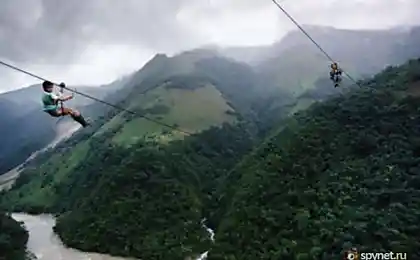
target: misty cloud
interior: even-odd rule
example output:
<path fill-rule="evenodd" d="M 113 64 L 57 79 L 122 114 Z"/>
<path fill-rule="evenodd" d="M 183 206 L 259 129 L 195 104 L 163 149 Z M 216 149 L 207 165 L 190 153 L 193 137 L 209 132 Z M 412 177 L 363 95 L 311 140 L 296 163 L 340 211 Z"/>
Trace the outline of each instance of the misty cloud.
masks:
<path fill-rule="evenodd" d="M 2 0 L 0 4 L 0 56 L 17 61 L 25 61 L 30 59 L 34 62 L 42 61 L 59 62 L 71 62 L 87 44 L 92 43 L 136 45 L 140 48 L 152 48 L 164 51 L 169 51 L 183 46 L 185 42 L 194 42 L 194 34 L 177 25 L 176 14 L 186 1 L 181 0 L 161 1 L 148 1 L 126 0 L 122 1 L 104 0 L 74 0 L 70 1 L 48 0 Z"/>

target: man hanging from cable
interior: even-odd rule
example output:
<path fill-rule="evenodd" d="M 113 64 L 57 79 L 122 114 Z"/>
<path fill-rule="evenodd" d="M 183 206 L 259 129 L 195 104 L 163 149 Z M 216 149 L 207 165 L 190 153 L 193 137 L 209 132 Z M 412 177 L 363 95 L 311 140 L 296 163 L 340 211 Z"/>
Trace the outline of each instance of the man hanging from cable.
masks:
<path fill-rule="evenodd" d="M 337 63 L 333 62 L 335 63 L 331 64 L 330 79 L 334 82 L 334 86 L 337 87 L 338 87 L 340 82 L 341 82 L 342 78 L 341 79 L 342 71 L 338 66 Z"/>
<path fill-rule="evenodd" d="M 43 106 L 44 106 L 43 110 L 53 117 L 57 117 L 69 115 L 73 118 L 72 119 L 79 123 L 84 127 L 88 126 L 88 123 L 81 114 L 81 113 L 73 109 L 63 107 L 63 106 L 59 107 L 59 102 L 64 102 L 69 100 L 73 98 L 74 94 L 67 96 L 63 97 L 62 95 L 57 95 L 53 93 L 54 85 L 51 81 L 44 81 L 42 85 L 44 92 L 42 98 Z M 66 86 L 62 82 L 59 86 L 63 88 Z"/>

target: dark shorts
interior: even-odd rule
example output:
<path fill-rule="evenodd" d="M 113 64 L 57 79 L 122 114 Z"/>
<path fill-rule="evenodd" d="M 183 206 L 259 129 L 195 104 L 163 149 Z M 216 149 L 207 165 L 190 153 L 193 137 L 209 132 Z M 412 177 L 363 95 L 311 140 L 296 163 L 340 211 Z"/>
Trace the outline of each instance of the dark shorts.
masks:
<path fill-rule="evenodd" d="M 45 112 L 54 117 L 58 117 L 61 116 L 59 112 L 59 109 L 55 110 L 46 110 Z"/>

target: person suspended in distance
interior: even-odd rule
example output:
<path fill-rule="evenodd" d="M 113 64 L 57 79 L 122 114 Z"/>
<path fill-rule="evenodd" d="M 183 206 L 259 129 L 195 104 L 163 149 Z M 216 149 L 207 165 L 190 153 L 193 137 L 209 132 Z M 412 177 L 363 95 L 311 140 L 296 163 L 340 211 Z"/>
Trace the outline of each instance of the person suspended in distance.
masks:
<path fill-rule="evenodd" d="M 84 127 L 88 126 L 88 123 L 81 114 L 81 113 L 73 109 L 64 107 L 65 106 L 59 106 L 59 102 L 64 102 L 70 100 L 74 97 L 74 94 L 67 96 L 58 95 L 54 93 L 54 83 L 47 81 L 43 81 L 42 87 L 44 92 L 42 97 L 43 109 L 48 114 L 53 117 L 58 117 L 65 116 L 69 115 L 75 121 L 79 123 Z M 63 88 L 66 86 L 62 82 L 59 86 Z"/>
<path fill-rule="evenodd" d="M 342 79 L 342 70 L 338 67 L 337 63 L 333 62 L 335 63 L 331 64 L 330 78 L 333 82 L 334 83 L 334 87 L 338 87 Z"/>

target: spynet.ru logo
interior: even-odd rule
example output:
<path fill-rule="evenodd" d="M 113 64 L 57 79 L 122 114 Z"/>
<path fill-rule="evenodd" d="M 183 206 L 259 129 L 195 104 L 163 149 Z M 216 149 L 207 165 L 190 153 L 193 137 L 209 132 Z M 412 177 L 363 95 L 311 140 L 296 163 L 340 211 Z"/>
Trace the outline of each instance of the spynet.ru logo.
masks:
<path fill-rule="evenodd" d="M 345 256 L 344 259 L 347 260 L 365 260 L 363 259 L 370 260 L 381 260 L 385 259 L 390 260 L 406 260 L 407 258 L 407 253 L 396 253 L 392 252 L 384 253 L 372 253 L 374 252 L 367 253 L 363 252 L 363 253 L 358 252 L 357 248 L 353 248 L 345 252 Z"/>

